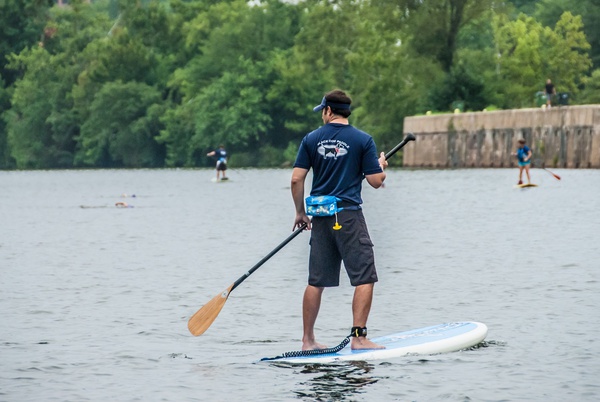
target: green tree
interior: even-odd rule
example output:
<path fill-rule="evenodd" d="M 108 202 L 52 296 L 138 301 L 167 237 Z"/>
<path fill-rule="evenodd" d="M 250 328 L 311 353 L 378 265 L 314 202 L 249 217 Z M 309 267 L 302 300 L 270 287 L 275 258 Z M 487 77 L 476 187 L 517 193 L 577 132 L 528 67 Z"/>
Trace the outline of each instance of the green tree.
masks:
<path fill-rule="evenodd" d="M 104 34 L 88 44 L 81 55 L 85 65 L 73 90 L 76 111 L 81 120 L 82 130 L 79 140 L 81 149 L 77 156 L 76 164 L 111 166 L 161 166 L 164 162 L 164 145 L 155 142 L 163 126 L 160 122 L 170 98 L 178 96 L 170 91 L 169 80 L 172 72 L 182 60 L 173 51 L 173 45 L 179 44 L 183 37 L 172 23 L 171 15 L 160 2 L 152 1 L 145 5 L 134 3 L 120 3 L 119 17 Z M 101 118 L 109 116 L 101 111 L 110 101 L 109 88 L 113 89 L 117 81 L 123 83 L 123 89 L 116 91 L 136 103 L 122 112 L 118 121 L 112 123 L 110 135 L 103 125 Z M 119 152 L 117 148 L 122 147 L 132 153 L 128 156 Z M 132 150 L 135 143 L 139 146 L 139 150 Z M 132 127 L 125 127 L 128 121 L 132 122 Z M 124 133 L 118 133 L 116 129 L 123 129 Z"/>
<path fill-rule="evenodd" d="M 13 53 L 18 53 L 24 49 L 38 43 L 46 35 L 51 33 L 44 30 L 48 11 L 55 2 L 52 0 L 5 0 L 0 2 L 0 74 L 4 79 L 6 85 L 11 85 L 19 75 L 18 71 L 6 68 L 9 55 Z"/>
<path fill-rule="evenodd" d="M 580 17 L 575 17 L 570 13 L 564 13 L 554 30 L 548 27 L 544 27 L 532 17 L 521 14 L 516 21 L 508 21 L 506 16 L 498 16 L 495 20 L 495 39 L 498 52 L 498 77 L 506 95 L 503 103 L 503 107 L 517 107 L 530 106 L 533 102 L 533 94 L 543 88 L 546 77 L 558 77 L 555 82 L 570 92 L 576 93 L 580 84 L 591 66 L 591 62 L 586 52 L 589 47 L 581 30 L 582 26 Z"/>
<path fill-rule="evenodd" d="M 0 100 L 7 132 L 4 142 L 0 125 L 0 167 L 15 166 L 22 168 L 85 166 L 206 166 L 205 152 L 220 142 L 247 164 L 274 165 L 293 158 L 301 137 L 321 122 L 312 109 L 326 91 L 339 87 L 354 97 L 352 123 L 372 134 L 382 150 L 397 144 L 405 116 L 434 109 L 447 110 L 454 100 L 464 102 L 466 108 L 474 111 L 491 104 L 506 107 L 532 106 L 533 94 L 542 87 L 545 78 L 551 77 L 559 90 L 575 95 L 582 87 L 581 99 L 593 99 L 596 73 L 586 78 L 594 52 L 584 35 L 596 32 L 593 26 L 597 0 L 584 0 L 570 5 L 574 13 L 566 13 L 567 0 L 540 0 L 533 15 L 512 16 L 516 9 L 531 11 L 533 2 L 526 0 L 504 2 L 467 0 L 333 0 L 309 0 L 297 4 L 275 0 L 248 3 L 244 0 L 145 0 L 133 2 L 125 0 L 71 0 L 68 7 L 28 9 L 36 16 L 25 24 L 22 32 L 14 33 L 0 48 L 17 50 L 3 70 L 15 78 L 0 75 L 4 82 Z M 44 3 L 12 1 L 0 4 L 13 12 L 22 4 Z M 14 15 L 1 14 L 0 22 L 11 22 Z"/>
<path fill-rule="evenodd" d="M 300 61 L 304 56 L 299 53 L 299 48 L 293 47 L 273 54 L 271 61 L 272 68 L 275 76 L 265 97 L 270 104 L 271 115 L 273 123 L 273 129 L 278 135 L 277 144 L 285 148 L 287 144 L 293 143 L 297 147 L 301 138 L 320 122 L 320 118 L 314 114 L 311 108 L 318 104 L 324 93 L 334 85 L 327 82 L 312 65 Z"/>
<path fill-rule="evenodd" d="M 580 16 L 583 24 L 583 32 L 585 33 L 586 39 L 590 45 L 589 54 L 595 68 L 600 67 L 600 24 L 597 23 L 600 18 L 600 0 L 580 0 L 576 1 L 568 0 L 541 0 L 535 2 L 535 12 L 531 14 L 543 24 L 547 26 L 551 26 L 561 19 L 562 15 L 566 12 L 569 12 L 576 16 Z"/>
<path fill-rule="evenodd" d="M 163 147 L 156 142 L 155 137 L 160 133 L 161 97 L 160 91 L 144 83 L 115 81 L 104 84 L 96 94 L 94 100 L 90 106 L 90 115 L 81 128 L 81 134 L 78 140 L 80 148 L 77 152 L 75 164 L 80 165 L 108 167 L 120 166 L 127 167 L 153 167 L 162 166 L 164 155 Z"/>
<path fill-rule="evenodd" d="M 296 147 L 302 137 L 321 122 L 319 115 L 312 112 L 312 108 L 319 103 L 324 93 L 335 88 L 341 88 L 351 93 L 353 80 L 349 57 L 355 49 L 359 35 L 357 28 L 359 21 L 358 4 L 351 1 L 344 0 L 333 3 L 316 1 L 306 3 L 305 8 L 299 9 L 301 29 L 296 34 L 291 48 L 277 52 L 271 60 L 275 74 L 275 79 L 270 87 L 267 99 L 272 103 L 271 112 L 274 122 L 272 131 L 278 135 L 278 139 L 272 142 L 281 148 Z"/>
<path fill-rule="evenodd" d="M 35 48 L 21 52 L 19 56 L 14 56 L 11 66 L 25 71 L 24 77 L 15 83 L 11 109 L 7 114 L 8 145 L 18 168 L 42 168 L 71 166 L 75 143 L 73 138 L 76 128 L 70 109 L 71 102 L 68 94 L 76 73 L 65 59 L 65 55 L 52 55 L 42 48 Z"/>
<path fill-rule="evenodd" d="M 449 76 L 446 76 L 442 82 L 428 93 L 433 105 L 438 100 L 431 96 L 442 87 L 446 88 L 446 93 L 450 95 L 452 91 L 464 94 L 460 98 L 455 95 L 449 104 L 449 98 L 443 103 L 447 106 L 456 101 L 464 101 L 466 110 L 481 110 L 486 107 L 501 104 L 500 95 L 504 93 L 503 87 L 498 84 L 498 64 L 497 51 L 495 47 L 493 21 L 495 14 L 505 13 L 505 9 L 492 9 L 474 20 L 461 31 L 458 41 L 459 45 L 455 59 L 455 64 Z"/>
<path fill-rule="evenodd" d="M 347 58 L 351 78 L 351 92 L 355 100 L 355 106 L 352 117 L 353 123 L 373 135 L 380 149 L 388 149 L 397 144 L 403 129 L 404 116 L 413 114 L 425 108 L 426 98 L 423 94 L 427 91 L 428 85 L 443 73 L 436 60 L 413 53 L 410 47 L 404 44 L 409 36 L 404 32 L 403 27 L 398 21 L 404 19 L 402 15 L 376 3 L 362 6 L 356 9 L 357 29 L 356 42 Z"/>
<path fill-rule="evenodd" d="M 540 80 L 543 64 L 541 38 L 543 34 L 543 27 L 532 17 L 521 14 L 516 21 L 509 21 L 507 15 L 500 15 L 495 18 L 495 40 L 498 52 L 497 69 L 505 97 L 502 101 L 501 107 L 521 107 L 531 105 L 533 94 L 540 88 Z"/>
<path fill-rule="evenodd" d="M 36 45 L 48 33 L 43 30 L 49 9 L 53 4 L 53 0 L 5 0 L 0 2 L 0 168 L 7 168 L 13 166 L 14 161 L 10 155 L 9 142 L 7 136 L 6 121 L 8 114 L 4 115 L 10 108 L 10 99 L 12 90 L 8 88 L 21 76 L 22 72 L 8 67 L 10 54 L 17 54 L 27 47 Z"/>
<path fill-rule="evenodd" d="M 592 73 L 590 77 L 586 77 L 584 82 L 585 86 L 578 98 L 579 103 L 586 104 L 600 104 L 600 69 L 595 69 Z"/>
<path fill-rule="evenodd" d="M 545 28 L 545 42 L 546 42 L 544 58 L 545 62 L 544 71 L 548 77 L 554 77 L 555 84 L 558 84 L 560 92 L 568 92 L 575 95 L 578 93 L 584 79 L 592 66 L 592 62 L 589 55 L 590 45 L 587 41 L 583 29 L 582 20 L 580 16 L 575 16 L 569 12 L 565 12 L 556 24 L 555 29 Z"/>
<path fill-rule="evenodd" d="M 6 123 L 3 117 L 9 118 L 7 113 L 4 117 L 4 111 L 8 111 L 10 108 L 11 91 L 6 87 L 5 82 L 0 74 L 0 169 L 4 169 L 13 167 L 14 161 L 10 154 L 10 149 L 8 143 L 6 132 Z"/>
<path fill-rule="evenodd" d="M 478 111 L 484 109 L 489 103 L 485 95 L 485 89 L 482 77 L 477 75 L 468 65 L 462 64 L 458 64 L 453 67 L 449 74 L 446 75 L 442 84 L 436 87 L 430 92 L 429 99 L 430 104 L 434 110 L 448 111 L 457 108 L 462 109 L 462 111 Z"/>
<path fill-rule="evenodd" d="M 392 147 L 402 129 L 404 116 L 423 112 L 433 109 L 448 110 L 452 101 L 461 99 L 475 109 L 486 103 L 483 93 L 487 91 L 478 69 L 468 67 L 470 63 L 456 61 L 462 47 L 470 47 L 481 53 L 486 44 L 481 37 L 488 39 L 487 47 L 493 35 L 480 35 L 485 28 L 481 28 L 493 9 L 491 1 L 449 1 L 435 0 L 426 2 L 407 0 L 402 1 L 372 0 L 358 9 L 360 33 L 357 46 L 351 56 L 354 92 L 363 104 L 356 110 L 356 122 L 374 134 L 379 143 Z M 478 61 L 479 56 L 472 58 Z"/>
<path fill-rule="evenodd" d="M 257 143 L 271 127 L 271 119 L 266 110 L 263 88 L 264 84 L 259 81 L 262 64 L 255 64 L 248 60 L 240 60 L 248 72 L 247 74 L 231 73 L 227 72 L 204 89 L 196 100 L 203 106 L 197 109 L 196 116 L 196 130 L 190 141 L 190 151 L 202 150 L 220 143 L 245 146 L 251 143 Z"/>
<path fill-rule="evenodd" d="M 45 34 L 41 41 L 35 43 L 33 47 L 23 50 L 20 54 L 12 56 L 9 68 L 14 71 L 18 71 L 22 78 L 16 81 L 12 98 L 12 108 L 6 115 L 8 135 L 7 143 L 17 166 L 21 168 L 39 168 L 68 167 L 72 166 L 76 143 L 75 139 L 79 133 L 80 117 L 73 106 L 72 91 L 84 66 L 80 54 L 93 38 L 106 35 L 107 19 L 96 15 L 90 5 L 80 0 L 76 0 L 67 8 L 54 7 L 50 12 L 48 22 L 44 30 Z"/>
<path fill-rule="evenodd" d="M 539 3 L 539 0 L 510 0 L 509 3 L 512 3 L 515 7 L 517 11 L 517 15 L 521 13 L 528 15 L 532 16 L 534 12 L 536 7 L 536 4 Z"/>
<path fill-rule="evenodd" d="M 292 11 L 296 6 L 272 0 L 252 7 L 243 1 L 236 0 L 228 3 L 217 3 L 208 7 L 184 27 L 187 47 L 195 49 L 197 53 L 184 68 L 176 70 L 169 82 L 174 91 L 181 95 L 180 104 L 170 108 L 163 118 L 165 126 L 159 139 L 166 144 L 168 164 L 201 165 L 207 149 L 224 142 L 232 150 L 242 151 L 274 144 L 286 147 L 285 132 L 281 117 L 285 103 L 278 99 L 270 100 L 270 88 L 278 79 L 277 61 L 283 50 L 291 47 L 298 28 L 298 19 Z M 278 116 L 277 127 L 271 116 Z"/>
<path fill-rule="evenodd" d="M 195 166 L 193 154 L 189 152 L 189 145 L 190 139 L 195 130 L 195 121 L 194 114 L 197 106 L 192 99 L 181 104 L 169 104 L 165 112 L 160 118 L 162 125 L 159 136 L 156 138 L 157 142 L 165 146 L 165 165 L 170 167 Z"/>
<path fill-rule="evenodd" d="M 434 57 L 441 65 L 444 71 L 449 72 L 454 64 L 454 58 L 458 45 L 458 38 L 462 28 L 491 9 L 494 4 L 493 0 L 430 0 L 410 2 L 413 10 L 409 12 L 407 31 L 411 36 L 410 45 L 417 54 Z"/>

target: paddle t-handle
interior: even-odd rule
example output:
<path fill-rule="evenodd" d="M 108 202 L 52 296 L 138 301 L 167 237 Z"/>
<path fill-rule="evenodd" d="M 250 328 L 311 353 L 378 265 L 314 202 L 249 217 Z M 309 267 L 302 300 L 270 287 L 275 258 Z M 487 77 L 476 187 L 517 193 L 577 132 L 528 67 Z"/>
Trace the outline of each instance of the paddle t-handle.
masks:
<path fill-rule="evenodd" d="M 404 139 L 397 145 L 385 155 L 385 159 L 387 160 L 402 148 L 409 142 L 414 140 L 415 142 L 416 138 L 413 133 L 408 133 Z"/>

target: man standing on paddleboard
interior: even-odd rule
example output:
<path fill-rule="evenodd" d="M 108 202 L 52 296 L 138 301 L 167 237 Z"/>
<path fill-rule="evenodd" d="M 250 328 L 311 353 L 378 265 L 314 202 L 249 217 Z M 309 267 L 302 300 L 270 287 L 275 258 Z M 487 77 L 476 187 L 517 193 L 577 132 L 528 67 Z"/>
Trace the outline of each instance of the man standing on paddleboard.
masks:
<path fill-rule="evenodd" d="M 206 154 L 207 156 L 216 157 L 216 180 L 219 181 L 220 179 L 220 173 L 222 173 L 222 180 L 227 180 L 226 174 L 227 166 L 227 153 L 225 149 L 224 145 L 219 145 L 219 148 Z"/>
<path fill-rule="evenodd" d="M 326 347 L 315 340 L 314 328 L 324 288 L 338 286 L 342 261 L 352 284 L 355 288 L 352 304 L 353 320 L 351 345 L 352 349 L 367 349 L 384 348 L 368 339 L 366 325 L 372 302 L 374 283 L 378 281 L 374 260 L 373 246 L 361 208 L 362 201 L 361 194 L 363 178 L 374 188 L 381 187 L 386 177 L 384 170 L 388 165 L 383 151 L 378 158 L 375 144 L 371 136 L 349 124 L 348 119 L 351 113 L 351 98 L 342 90 L 334 90 L 327 93 L 320 104 L 312 110 L 322 112 L 323 125 L 305 136 L 300 144 L 291 179 L 291 190 L 296 212 L 294 229 L 306 224 L 311 231 L 308 284 L 305 290 L 303 301 L 303 350 L 322 349 Z M 324 201 L 314 209 L 312 204 L 308 211 L 315 211 L 312 220 L 307 215 L 304 196 L 305 181 L 310 168 L 314 169 L 310 198 L 317 203 Z M 321 216 L 320 211 L 329 211 L 330 216 Z"/>

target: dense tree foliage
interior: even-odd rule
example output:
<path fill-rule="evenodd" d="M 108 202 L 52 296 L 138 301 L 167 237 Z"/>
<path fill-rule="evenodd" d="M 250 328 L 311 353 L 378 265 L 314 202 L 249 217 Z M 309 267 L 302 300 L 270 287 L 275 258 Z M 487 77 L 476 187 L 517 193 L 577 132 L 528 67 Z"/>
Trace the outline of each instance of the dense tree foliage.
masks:
<path fill-rule="evenodd" d="M 319 116 L 311 111 L 328 89 L 343 88 L 354 98 L 352 122 L 373 135 L 381 149 L 388 149 L 400 140 L 404 116 L 438 110 L 534 107 L 534 94 L 543 88 L 545 78 L 552 78 L 559 92 L 569 92 L 571 102 L 599 102 L 600 58 L 600 0 L 516 0 L 499 2 L 490 0 L 306 0 L 300 2 L 227 0 L 98 0 L 72 0 L 61 8 L 52 1 L 30 0 L 0 1 L 0 168 L 33 169 L 83 167 L 172 167 L 207 166 L 213 162 L 204 155 L 219 144 L 228 146 L 233 166 L 277 166 L 292 162 L 301 137 L 321 123 Z"/>

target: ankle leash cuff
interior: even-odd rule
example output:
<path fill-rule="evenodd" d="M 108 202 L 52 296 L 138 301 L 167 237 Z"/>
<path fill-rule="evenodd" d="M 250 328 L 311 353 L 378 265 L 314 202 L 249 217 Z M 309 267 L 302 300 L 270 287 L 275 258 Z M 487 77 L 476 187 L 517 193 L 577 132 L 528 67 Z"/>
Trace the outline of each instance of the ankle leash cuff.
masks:
<path fill-rule="evenodd" d="M 367 335 L 367 327 L 352 327 L 350 336 L 351 335 L 353 337 L 366 337 Z"/>

